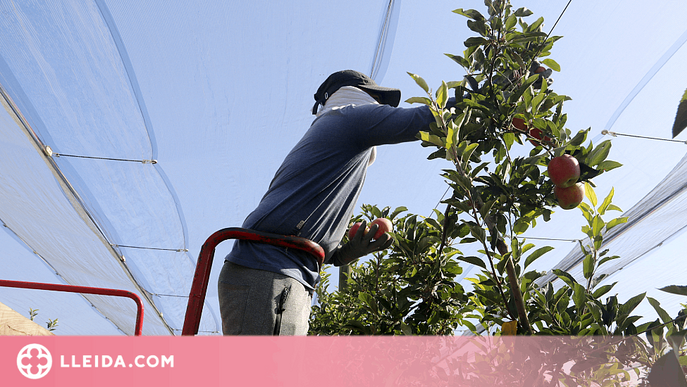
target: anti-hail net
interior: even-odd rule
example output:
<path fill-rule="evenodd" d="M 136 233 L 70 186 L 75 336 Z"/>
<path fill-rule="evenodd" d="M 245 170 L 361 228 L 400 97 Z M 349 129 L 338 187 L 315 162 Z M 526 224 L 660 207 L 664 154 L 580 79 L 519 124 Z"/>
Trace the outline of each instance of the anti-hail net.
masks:
<path fill-rule="evenodd" d="M 67 1 L 32 4 L 28 2 L 2 2 L 0 24 L 0 84 L 6 93 L 0 113 L 0 217 L 6 226 L 54 269 L 60 281 L 75 285 L 122 289 L 136 292 L 145 302 L 144 335 L 180 334 L 195 264 L 188 254 L 182 215 L 161 166 L 155 163 L 155 142 L 135 78 L 128 64 L 126 54 L 103 4 L 96 2 Z M 85 296 L 99 311 L 125 333 L 132 335 L 136 311 L 133 301 L 111 297 Z M 206 309 L 200 331 L 218 332 L 217 319 Z"/>

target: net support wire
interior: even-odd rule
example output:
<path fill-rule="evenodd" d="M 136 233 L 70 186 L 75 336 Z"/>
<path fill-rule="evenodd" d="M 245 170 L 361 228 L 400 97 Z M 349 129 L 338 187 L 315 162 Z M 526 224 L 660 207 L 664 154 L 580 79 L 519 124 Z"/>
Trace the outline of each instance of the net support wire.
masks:
<path fill-rule="evenodd" d="M 622 133 L 611 131 L 605 129 L 600 133 L 603 135 L 609 135 L 613 137 L 629 137 L 633 138 L 653 140 L 671 142 L 675 142 L 680 143 L 687 144 L 687 140 L 680 140 L 664 138 L 648 136 L 645 136 L 633 134 Z"/>
<path fill-rule="evenodd" d="M 69 154 L 65 154 L 54 152 L 50 146 L 45 146 L 44 152 L 50 157 L 66 157 L 77 158 L 92 159 L 112 161 L 131 162 L 146 164 L 157 164 L 157 160 L 153 159 L 149 160 L 145 160 L 117 158 L 96 156 L 75 155 Z"/>
<path fill-rule="evenodd" d="M 167 248 L 153 247 L 135 246 L 129 245 L 111 244 L 112 247 L 127 248 L 135 249 L 154 250 L 161 251 L 178 252 L 180 253 L 187 252 L 190 250 L 183 248 Z"/>
<path fill-rule="evenodd" d="M 158 160 L 137 160 L 133 159 L 113 158 L 107 157 L 89 156 L 77 155 L 63 154 L 54 152 L 50 146 L 45 146 L 44 151 L 47 156 L 52 157 L 69 157 L 91 159 L 95 159 L 113 161 L 133 162 L 137 163 L 148 164 L 156 164 Z M 187 252 L 190 250 L 183 248 L 179 249 L 167 248 L 149 247 L 126 245 L 114 244 L 110 243 L 111 246 L 116 248 L 116 247 L 137 249 L 156 250 L 162 251 L 183 252 Z"/>

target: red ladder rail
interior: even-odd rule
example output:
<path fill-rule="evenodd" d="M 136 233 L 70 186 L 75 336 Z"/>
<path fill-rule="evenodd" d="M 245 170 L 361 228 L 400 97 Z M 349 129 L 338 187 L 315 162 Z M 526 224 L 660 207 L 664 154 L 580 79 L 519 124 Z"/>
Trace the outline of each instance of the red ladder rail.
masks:
<path fill-rule="evenodd" d="M 197 262 L 193 281 L 189 296 L 182 335 L 188 336 L 197 335 L 209 279 L 216 246 L 223 241 L 230 239 L 242 239 L 302 250 L 311 254 L 318 261 L 318 268 L 321 268 L 324 262 L 325 254 L 323 248 L 313 241 L 301 237 L 280 235 L 241 228 L 233 227 L 220 230 L 212 234 L 206 241 L 201 248 Z"/>
<path fill-rule="evenodd" d="M 132 292 L 123 290 L 89 287 L 72 285 L 56 284 L 41 283 L 21 281 L 4 280 L 0 280 L 0 286 L 9 287 L 56 291 L 76 293 L 87 294 L 94 294 L 111 296 L 126 297 L 134 300 L 137 306 L 137 316 L 135 326 L 135 336 L 141 336 L 144 310 L 143 305 L 139 296 Z"/>

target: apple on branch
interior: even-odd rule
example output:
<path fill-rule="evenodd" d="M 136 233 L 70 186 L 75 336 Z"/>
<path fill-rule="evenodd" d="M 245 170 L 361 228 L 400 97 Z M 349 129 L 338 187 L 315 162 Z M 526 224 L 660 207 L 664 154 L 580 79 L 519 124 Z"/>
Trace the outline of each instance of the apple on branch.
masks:
<path fill-rule="evenodd" d="M 530 137 L 535 138 L 528 140 L 535 146 L 539 146 L 541 142 L 542 143 L 548 144 L 552 144 L 552 139 L 548 136 L 544 135 L 542 130 L 538 128 L 533 128 L 528 131 Z"/>
<path fill-rule="evenodd" d="M 512 120 L 512 125 L 516 128 L 520 130 L 520 131 L 527 132 L 527 126 L 524 119 L 518 117 L 514 117 Z"/>
<path fill-rule="evenodd" d="M 573 186 L 576 183 L 580 176 L 580 168 L 578 160 L 574 157 L 568 154 L 564 154 L 553 158 L 549 163 L 547 168 L 549 176 L 555 186 L 562 188 Z"/>
<path fill-rule="evenodd" d="M 583 200 L 585 196 L 584 185 L 583 183 L 577 183 L 568 187 L 564 187 L 558 186 L 554 187 L 554 194 L 556 197 L 561 208 L 566 210 L 576 208 Z"/>

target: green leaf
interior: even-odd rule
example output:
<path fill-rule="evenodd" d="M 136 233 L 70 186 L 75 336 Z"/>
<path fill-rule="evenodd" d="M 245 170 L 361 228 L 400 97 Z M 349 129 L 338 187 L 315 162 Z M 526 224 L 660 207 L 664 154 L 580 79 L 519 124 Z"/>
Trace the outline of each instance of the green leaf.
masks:
<path fill-rule="evenodd" d="M 521 7 L 516 10 L 514 14 L 518 17 L 525 17 L 529 16 L 533 14 L 533 12 L 528 9 L 524 7 Z"/>
<path fill-rule="evenodd" d="M 574 286 L 577 282 L 572 275 L 562 270 L 558 269 L 553 269 L 552 271 L 571 288 L 575 287 Z"/>
<path fill-rule="evenodd" d="M 430 317 L 427 322 L 428 325 L 431 325 L 435 323 L 439 320 L 440 317 L 439 312 L 438 314 L 436 310 L 431 313 Z"/>
<path fill-rule="evenodd" d="M 565 292 L 562 297 L 557 301 L 556 306 L 556 310 L 559 314 L 563 314 L 568 306 L 570 298 L 569 297 Z"/>
<path fill-rule="evenodd" d="M 587 306 L 590 312 L 596 321 L 601 321 L 601 307 L 593 301 L 587 301 Z"/>
<path fill-rule="evenodd" d="M 611 210 L 622 212 L 622 209 L 619 207 L 613 204 L 611 204 L 607 209 L 607 211 L 613 211 Z"/>
<path fill-rule="evenodd" d="M 584 277 L 589 280 L 592 276 L 594 271 L 595 265 L 594 258 L 593 254 L 588 254 L 583 261 L 583 271 Z"/>
<path fill-rule="evenodd" d="M 611 170 L 622 166 L 622 164 L 616 161 L 609 160 L 605 160 L 598 164 L 597 169 L 606 172 Z"/>
<path fill-rule="evenodd" d="M 406 100 L 405 101 L 405 102 L 410 104 L 417 103 L 421 103 L 430 106 L 432 105 L 432 103 L 430 99 L 426 97 L 412 97 Z"/>
<path fill-rule="evenodd" d="M 377 313 L 377 306 L 373 296 L 368 293 L 361 292 L 358 296 L 358 299 L 366 304 L 369 308 L 371 310 L 375 313 Z"/>
<path fill-rule="evenodd" d="M 401 330 L 403 334 L 408 336 L 412 336 L 412 330 L 406 323 L 402 322 L 400 324 Z"/>
<path fill-rule="evenodd" d="M 398 215 L 403 212 L 408 211 L 408 208 L 404 206 L 399 206 L 389 215 L 389 219 L 393 219 L 392 220 Z"/>
<path fill-rule="evenodd" d="M 447 84 L 448 88 L 450 89 L 454 89 L 462 85 L 464 83 L 460 81 L 449 81 Z"/>
<path fill-rule="evenodd" d="M 487 28 L 486 24 L 484 20 L 470 20 L 467 22 L 467 26 L 473 31 L 478 33 L 483 36 L 487 36 Z"/>
<path fill-rule="evenodd" d="M 523 234 L 528 229 L 530 225 L 526 218 L 520 218 L 515 221 L 515 223 L 513 227 L 513 232 L 519 235 Z"/>
<path fill-rule="evenodd" d="M 583 245 L 582 240 L 577 240 L 578 243 L 582 252 L 585 254 L 589 253 L 588 252 L 587 248 L 585 248 L 584 243 Z M 583 228 L 584 230 L 584 227 Z"/>
<path fill-rule="evenodd" d="M 536 250 L 526 258 L 524 265 L 524 268 L 526 268 L 533 262 L 544 254 L 554 249 L 554 247 L 550 246 L 546 246 L 540 248 Z"/>
<path fill-rule="evenodd" d="M 544 19 L 543 17 L 539 17 L 534 23 L 530 24 L 530 25 L 527 30 L 530 31 L 537 31 L 544 21 Z M 537 35 L 541 36 L 538 34 L 531 34 L 537 36 Z M 546 34 L 543 34 L 543 36 L 546 36 Z"/>
<path fill-rule="evenodd" d="M 575 283 L 573 287 L 574 292 L 573 295 L 573 300 L 577 309 L 581 311 L 584 306 L 586 301 L 586 292 L 583 286 L 578 283 Z"/>
<path fill-rule="evenodd" d="M 444 54 L 466 69 L 469 69 L 470 67 L 470 63 L 463 57 L 458 55 L 448 54 Z"/>
<path fill-rule="evenodd" d="M 637 306 L 644 298 L 646 294 L 646 292 L 643 293 L 631 298 L 626 302 L 620 306 L 620 308 L 621 314 L 629 315 Z"/>
<path fill-rule="evenodd" d="M 480 214 L 481 214 L 482 218 L 487 218 L 492 207 L 495 203 L 495 200 L 491 200 L 483 204 L 479 210 Z"/>
<path fill-rule="evenodd" d="M 470 88 L 474 91 L 478 91 L 479 89 L 479 83 L 474 77 L 470 75 L 465 75 L 465 79 L 470 86 Z M 480 104 L 472 99 L 463 100 L 463 102 L 467 104 L 472 107 L 481 106 Z"/>
<path fill-rule="evenodd" d="M 471 47 L 483 45 L 486 45 L 490 42 L 486 39 L 481 37 L 470 37 L 464 41 L 464 45 L 467 47 Z"/>
<path fill-rule="evenodd" d="M 469 263 L 473 265 L 481 267 L 485 269 L 486 269 L 486 265 L 482 259 L 478 257 L 472 256 L 456 256 L 456 259 Z"/>
<path fill-rule="evenodd" d="M 527 244 L 521 246 L 521 254 L 523 254 L 530 250 L 530 249 L 535 247 L 535 245 L 531 243 L 527 243 Z"/>
<path fill-rule="evenodd" d="M 628 218 L 626 217 L 621 217 L 613 219 L 606 224 L 606 230 L 609 230 L 614 227 L 620 224 L 625 223 L 627 222 Z"/>
<path fill-rule="evenodd" d="M 618 282 L 614 282 L 613 284 L 601 286 L 593 292 L 592 296 L 596 299 L 602 296 L 610 291 L 617 283 Z"/>
<path fill-rule="evenodd" d="M 612 188 L 610 192 L 604 200 L 598 210 L 599 214 L 604 215 L 604 214 L 611 202 L 614 195 L 614 188 Z"/>
<path fill-rule="evenodd" d="M 588 155 L 586 159 L 586 164 L 592 167 L 598 165 L 606 159 L 610 151 L 612 144 L 610 140 L 606 140 L 601 143 L 594 148 Z"/>
<path fill-rule="evenodd" d="M 687 125 L 687 90 L 686 89 L 679 103 L 678 108 L 672 130 L 673 139 L 684 130 Z"/>
<path fill-rule="evenodd" d="M 581 202 L 583 203 L 580 203 L 579 207 L 583 213 L 584 216 L 590 225 L 592 222 L 594 211 L 587 203 Z"/>
<path fill-rule="evenodd" d="M 598 266 L 600 266 L 606 262 L 612 260 L 619 258 L 621 257 L 619 256 L 616 255 L 612 256 L 606 257 L 600 260 Z"/>
<path fill-rule="evenodd" d="M 470 227 L 471 234 L 478 240 L 483 243 L 486 241 L 486 231 L 481 227 L 475 224 L 471 224 Z"/>
<path fill-rule="evenodd" d="M 647 299 L 652 306 L 656 311 L 659 316 L 663 322 L 664 323 L 668 323 L 672 321 L 672 319 L 668 313 L 662 308 L 661 309 L 660 303 L 659 301 L 651 297 L 647 297 Z"/>
<path fill-rule="evenodd" d="M 521 97 L 525 92 L 529 90 L 531 85 L 539 79 L 539 74 L 534 74 L 536 75 L 530 76 L 509 98 L 510 103 L 518 103 Z"/>
<path fill-rule="evenodd" d="M 441 87 L 437 90 L 436 101 L 439 107 L 443 109 L 446 105 L 446 104 L 448 97 L 448 88 L 447 84 L 443 81 Z"/>
<path fill-rule="evenodd" d="M 560 72 L 561 70 L 560 65 L 555 61 L 553 59 L 547 58 L 542 61 L 542 63 L 546 65 L 553 70 L 557 72 Z"/>
<path fill-rule="evenodd" d="M 531 32 L 526 34 L 514 34 L 516 35 L 511 34 L 509 42 L 510 43 L 524 44 L 528 42 L 535 42 L 547 34 L 540 32 Z"/>
<path fill-rule="evenodd" d="M 488 162 L 484 162 L 473 169 L 471 175 L 474 177 L 472 178 L 477 177 L 478 173 L 483 170 L 491 164 Z"/>
<path fill-rule="evenodd" d="M 447 154 L 445 149 L 442 148 L 430 154 L 427 158 L 428 160 L 439 159 L 445 159 L 447 158 Z"/>
<path fill-rule="evenodd" d="M 471 186 L 471 180 L 467 177 L 461 174 L 456 171 L 450 171 L 447 177 L 456 183 L 462 188 L 467 191 L 469 191 Z M 465 212 L 469 211 L 469 207 L 464 203 L 460 204 L 458 203 L 454 203 L 455 207 Z"/>
<path fill-rule="evenodd" d="M 515 14 L 511 14 L 506 20 L 505 28 L 507 31 L 513 29 L 515 26 L 517 22 L 517 17 Z"/>
<path fill-rule="evenodd" d="M 485 19 L 483 15 L 481 13 L 476 10 L 472 9 L 465 10 L 461 8 L 458 8 L 460 9 L 453 10 L 453 12 L 464 16 L 474 20 L 483 20 Z"/>
<path fill-rule="evenodd" d="M 580 146 L 586 139 L 588 133 L 591 128 L 587 128 L 589 129 L 579 131 L 569 142 L 570 145 L 576 146 Z"/>
<path fill-rule="evenodd" d="M 446 141 L 444 147 L 449 150 L 449 154 L 453 154 L 452 145 L 453 147 L 455 137 L 456 137 L 455 125 L 451 125 L 447 130 Z"/>
<path fill-rule="evenodd" d="M 587 182 L 585 182 L 585 195 L 589 200 L 593 207 L 597 207 L 597 198 L 593 189 L 591 185 Z"/>
<path fill-rule="evenodd" d="M 442 228 L 441 224 L 436 220 L 432 218 L 425 218 L 425 222 L 433 228 L 438 229 L 436 230 L 441 230 Z"/>
<path fill-rule="evenodd" d="M 422 140 L 431 143 L 439 147 L 444 147 L 445 145 L 444 141 L 441 140 L 438 136 L 431 134 L 427 132 L 422 131 L 420 132 L 419 132 L 421 141 Z"/>
<path fill-rule="evenodd" d="M 601 232 L 604 226 L 606 225 L 600 215 L 596 215 L 593 220 L 592 225 L 592 232 L 594 236 L 594 237 L 602 235 L 601 234 Z"/>
<path fill-rule="evenodd" d="M 687 286 L 683 285 L 670 285 L 659 289 L 659 290 L 670 293 L 680 295 L 687 296 Z"/>
<path fill-rule="evenodd" d="M 475 150 L 479 145 L 479 143 L 469 143 L 471 144 L 467 145 L 463 151 L 461 158 L 464 163 L 467 163 L 472 156 L 472 155 Z"/>
<path fill-rule="evenodd" d="M 369 335 L 371 333 L 369 329 L 360 322 L 358 321 L 352 320 L 347 322 L 344 326 L 345 328 L 354 330 L 362 333 L 363 334 Z"/>
<path fill-rule="evenodd" d="M 508 132 L 503 134 L 503 139 L 508 149 L 511 149 L 512 146 L 515 141 L 516 136 L 514 133 Z"/>
<path fill-rule="evenodd" d="M 429 93 L 429 88 L 425 80 L 420 76 L 419 75 L 408 72 L 407 72 L 415 81 L 425 92 Z"/>
<path fill-rule="evenodd" d="M 533 98 L 532 102 L 532 106 L 533 110 L 539 110 L 539 108 L 541 104 L 546 96 L 545 89 L 544 91 L 545 86 L 543 86 L 542 85 L 542 90 Z M 545 121 L 543 126 L 541 122 L 536 122 L 539 120 L 535 120 L 535 124 L 534 122 L 535 127 L 544 127 L 545 125 Z M 547 84 L 543 83 L 543 85 Z"/>

